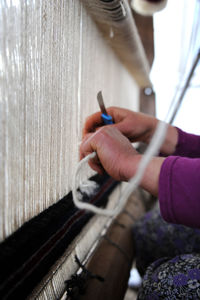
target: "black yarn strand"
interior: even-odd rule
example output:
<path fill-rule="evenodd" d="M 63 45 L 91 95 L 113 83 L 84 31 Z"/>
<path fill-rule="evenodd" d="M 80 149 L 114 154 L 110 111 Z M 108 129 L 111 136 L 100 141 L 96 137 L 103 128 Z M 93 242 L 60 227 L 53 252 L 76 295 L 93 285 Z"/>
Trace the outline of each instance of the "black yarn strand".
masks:
<path fill-rule="evenodd" d="M 87 269 L 80 261 L 78 257 L 75 254 L 75 261 L 79 267 L 80 269 L 81 267 L 82 271 L 80 274 L 76 274 L 72 275 L 70 279 L 66 281 L 65 281 L 67 296 L 70 297 L 71 300 L 78 300 L 78 297 L 86 293 L 86 291 L 89 280 L 94 279 L 101 281 L 99 282 L 104 282 L 105 280 L 103 277 L 97 274 L 94 274 Z"/>

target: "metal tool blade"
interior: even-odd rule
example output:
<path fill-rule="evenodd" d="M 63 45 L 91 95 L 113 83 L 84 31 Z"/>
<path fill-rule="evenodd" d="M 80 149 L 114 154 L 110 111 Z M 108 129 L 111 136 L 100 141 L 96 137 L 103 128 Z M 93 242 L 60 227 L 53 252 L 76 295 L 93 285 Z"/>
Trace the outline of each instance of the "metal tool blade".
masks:
<path fill-rule="evenodd" d="M 102 113 L 106 115 L 108 115 L 106 110 L 105 107 L 102 94 L 102 91 L 99 91 L 97 95 L 97 99 Z"/>

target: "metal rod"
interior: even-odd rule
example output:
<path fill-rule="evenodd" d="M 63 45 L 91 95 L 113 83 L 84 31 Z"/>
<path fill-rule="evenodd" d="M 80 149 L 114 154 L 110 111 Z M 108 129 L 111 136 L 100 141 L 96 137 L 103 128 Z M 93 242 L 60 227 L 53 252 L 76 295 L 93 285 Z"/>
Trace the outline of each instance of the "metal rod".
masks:
<path fill-rule="evenodd" d="M 192 67 L 187 79 L 186 83 L 185 84 L 182 92 L 176 105 L 176 107 L 172 116 L 169 122 L 171 124 L 172 124 L 177 113 L 180 106 L 185 95 L 187 89 L 189 85 L 194 72 L 200 58 L 200 50 L 199 50 Z"/>

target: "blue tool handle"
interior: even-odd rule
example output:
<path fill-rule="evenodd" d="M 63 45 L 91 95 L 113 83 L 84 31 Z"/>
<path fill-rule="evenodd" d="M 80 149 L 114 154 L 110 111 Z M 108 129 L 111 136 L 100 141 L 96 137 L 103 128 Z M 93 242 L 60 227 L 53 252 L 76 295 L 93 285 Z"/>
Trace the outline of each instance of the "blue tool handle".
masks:
<path fill-rule="evenodd" d="M 113 121 L 111 116 L 110 115 L 106 115 L 103 113 L 102 112 L 101 116 L 105 125 L 113 124 Z"/>

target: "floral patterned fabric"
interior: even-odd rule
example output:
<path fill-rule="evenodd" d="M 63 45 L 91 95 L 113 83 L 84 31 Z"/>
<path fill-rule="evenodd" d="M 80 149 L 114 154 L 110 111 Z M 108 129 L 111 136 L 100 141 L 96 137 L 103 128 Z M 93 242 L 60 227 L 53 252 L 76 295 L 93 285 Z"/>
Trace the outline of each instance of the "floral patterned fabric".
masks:
<path fill-rule="evenodd" d="M 145 300 L 164 299 L 170 300 L 177 299 L 200 299 L 200 230 L 187 227 L 180 225 L 171 224 L 167 223 L 162 219 L 158 210 L 155 210 L 148 213 L 140 220 L 136 223 L 133 229 L 136 251 L 136 265 L 143 278 L 143 282 L 138 295 L 138 300 L 147 299 Z"/>

